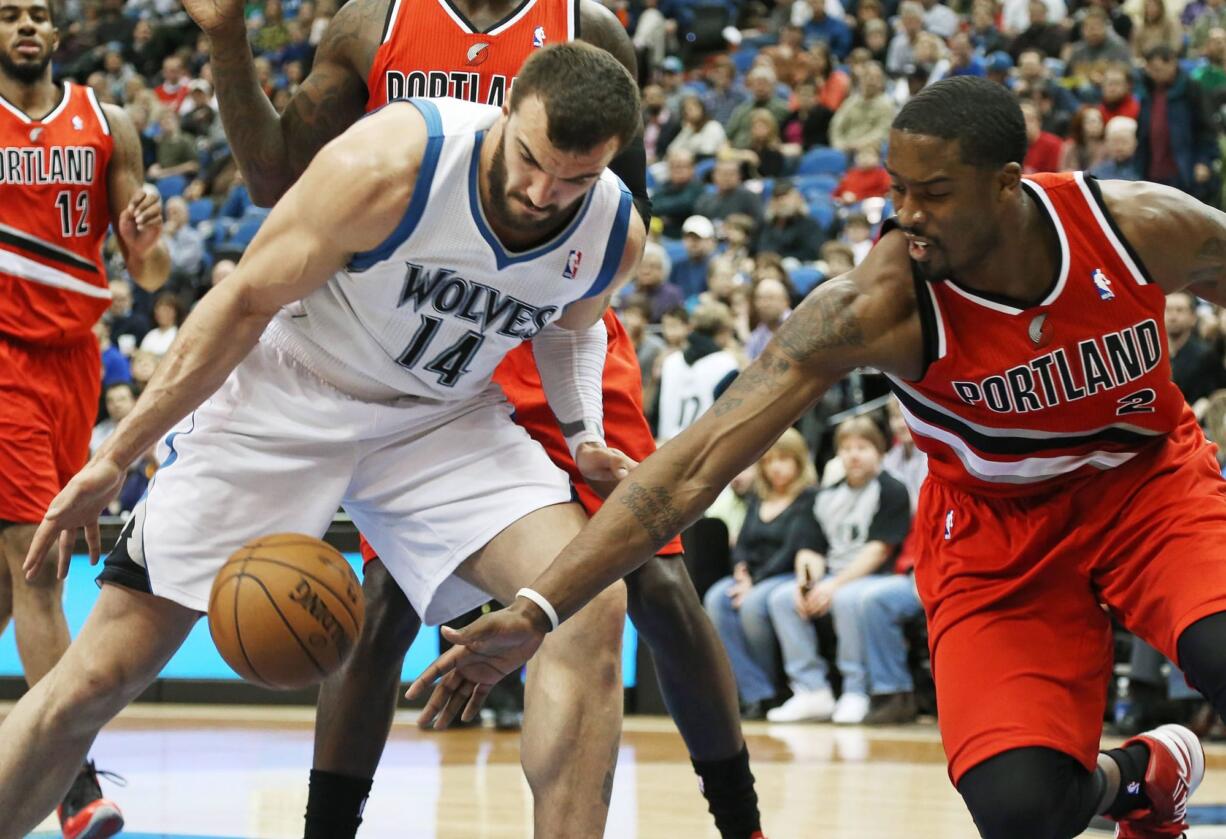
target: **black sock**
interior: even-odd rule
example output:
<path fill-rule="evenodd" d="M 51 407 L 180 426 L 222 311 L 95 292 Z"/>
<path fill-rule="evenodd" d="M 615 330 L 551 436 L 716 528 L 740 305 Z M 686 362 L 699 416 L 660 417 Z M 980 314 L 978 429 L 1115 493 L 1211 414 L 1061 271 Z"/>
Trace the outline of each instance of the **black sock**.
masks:
<path fill-rule="evenodd" d="M 354 839 L 357 830 L 362 821 L 362 812 L 373 783 L 372 779 L 354 777 L 341 774 L 311 769 L 304 839 Z"/>
<path fill-rule="evenodd" d="M 760 817 L 753 776 L 750 770 L 748 748 L 744 746 L 738 754 L 730 758 L 712 761 L 692 761 L 693 766 L 701 781 L 701 788 L 722 839 L 748 839 L 755 832 L 760 830 Z"/>
<path fill-rule="evenodd" d="M 1113 818 L 1118 819 L 1132 811 L 1149 807 L 1150 803 L 1144 791 L 1144 780 L 1150 756 L 1149 747 L 1141 741 L 1129 745 L 1125 748 L 1113 749 L 1104 752 L 1116 762 L 1120 769 L 1121 780 L 1117 794 L 1105 814 Z"/>

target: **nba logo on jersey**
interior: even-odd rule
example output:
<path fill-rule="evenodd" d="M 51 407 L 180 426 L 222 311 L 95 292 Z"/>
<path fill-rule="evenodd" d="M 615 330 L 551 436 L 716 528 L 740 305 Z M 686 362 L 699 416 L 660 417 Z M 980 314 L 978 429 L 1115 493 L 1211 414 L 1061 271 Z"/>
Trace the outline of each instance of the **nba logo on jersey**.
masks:
<path fill-rule="evenodd" d="M 951 509 L 946 512 L 945 523 L 944 540 L 949 541 L 952 536 L 952 531 L 954 519 L 954 511 Z"/>
<path fill-rule="evenodd" d="M 544 46 L 546 42 L 546 34 L 543 26 L 537 26 L 534 31 L 533 38 L 533 48 L 540 48 Z"/>
<path fill-rule="evenodd" d="M 570 250 L 566 262 L 566 264 L 562 273 L 565 279 L 574 279 L 578 274 L 583 253 L 579 250 Z"/>
<path fill-rule="evenodd" d="M 1092 274 L 1092 278 L 1101 299 L 1107 301 L 1115 299 L 1115 295 L 1111 288 L 1111 282 L 1100 268 L 1096 268 Z"/>

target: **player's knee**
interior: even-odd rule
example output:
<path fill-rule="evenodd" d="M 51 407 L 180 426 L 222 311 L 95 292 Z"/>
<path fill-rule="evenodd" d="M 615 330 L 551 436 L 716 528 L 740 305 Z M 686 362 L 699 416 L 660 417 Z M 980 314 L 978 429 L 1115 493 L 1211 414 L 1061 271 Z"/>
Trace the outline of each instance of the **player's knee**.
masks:
<path fill-rule="evenodd" d="M 959 781 L 958 788 L 982 837 L 986 839 L 1069 839 L 1083 831 L 1092 813 L 1078 794 L 1079 788 L 1088 784 L 1090 775 L 1068 756 L 1048 749 L 1022 748 L 998 755 L 972 768 Z"/>
<path fill-rule="evenodd" d="M 651 636 L 685 627 L 695 620 L 707 620 L 701 604 L 680 558 L 667 560 L 656 557 L 626 579 L 627 597 L 627 611 L 640 633 Z"/>
<path fill-rule="evenodd" d="M 128 682 L 120 668 L 111 667 L 102 662 L 75 662 L 70 665 L 62 661 L 46 678 L 49 682 L 43 719 L 53 730 L 63 732 L 89 732 L 101 727 L 124 707 L 137 690 Z"/>
<path fill-rule="evenodd" d="M 402 658 L 411 645 L 421 625 L 420 619 L 402 591 L 382 565 L 371 564 L 368 568 L 363 584 L 366 614 L 359 646 L 368 654 L 380 658 Z"/>
<path fill-rule="evenodd" d="M 1220 714 L 1226 711 L 1226 612 L 1219 612 L 1196 621 L 1182 633 L 1177 643 L 1178 662 L 1189 682 L 1208 698 Z"/>

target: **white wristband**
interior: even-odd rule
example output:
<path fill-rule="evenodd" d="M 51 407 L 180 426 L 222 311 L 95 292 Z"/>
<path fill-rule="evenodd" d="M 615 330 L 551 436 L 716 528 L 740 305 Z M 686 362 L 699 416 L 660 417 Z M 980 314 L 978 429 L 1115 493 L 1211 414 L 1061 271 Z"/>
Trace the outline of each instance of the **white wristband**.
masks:
<path fill-rule="evenodd" d="M 531 601 L 535 604 L 543 611 L 550 622 L 551 626 L 551 631 L 557 629 L 560 622 L 556 611 L 552 605 L 543 595 L 528 587 L 523 587 L 516 593 L 516 597 L 522 597 Z"/>

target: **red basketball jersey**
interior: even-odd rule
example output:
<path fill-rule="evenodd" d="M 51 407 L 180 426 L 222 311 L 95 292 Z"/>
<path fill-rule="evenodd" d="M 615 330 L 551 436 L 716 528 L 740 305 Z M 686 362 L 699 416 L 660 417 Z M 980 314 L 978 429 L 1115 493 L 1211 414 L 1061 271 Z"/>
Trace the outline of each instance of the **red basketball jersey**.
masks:
<path fill-rule="evenodd" d="M 107 177 L 114 142 L 103 111 L 90 88 L 65 82 L 61 102 L 42 119 L 33 119 L 0 96 L 0 335 L 31 343 L 58 343 L 86 336 L 111 302 L 101 251 L 110 220 Z"/>
<path fill-rule="evenodd" d="M 1040 303 L 1027 307 L 967 289 L 951 279 L 916 283 L 929 363 L 921 381 L 892 381 L 917 445 L 929 454 L 930 475 L 952 485 L 990 494 L 1015 495 L 1044 491 L 1069 478 L 1122 465 L 1184 424 L 1196 421 L 1172 380 L 1164 321 L 1165 296 L 1115 226 L 1096 183 L 1080 173 L 1034 175 L 1023 183 L 1056 232 L 1062 257 L 1049 291 Z M 1203 434 L 1187 437 L 1203 445 Z"/>
<path fill-rule="evenodd" d="M 475 29 L 448 0 L 395 0 L 390 10 L 381 46 L 376 54 L 368 79 L 368 111 L 394 100 L 415 97 L 453 97 L 486 104 L 502 105 L 520 68 L 533 51 L 548 44 L 567 42 L 578 36 L 578 0 L 524 0 L 505 19 L 484 32 Z"/>

